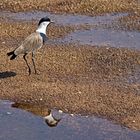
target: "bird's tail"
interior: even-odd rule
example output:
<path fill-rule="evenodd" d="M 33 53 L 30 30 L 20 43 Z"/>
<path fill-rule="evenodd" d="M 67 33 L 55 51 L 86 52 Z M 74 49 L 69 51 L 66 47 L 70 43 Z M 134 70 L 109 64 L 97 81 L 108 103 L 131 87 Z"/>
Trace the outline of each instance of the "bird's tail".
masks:
<path fill-rule="evenodd" d="M 9 56 L 11 56 L 10 60 L 11 60 L 15 59 L 17 55 L 14 54 L 14 51 L 12 51 L 6 54 Z"/>

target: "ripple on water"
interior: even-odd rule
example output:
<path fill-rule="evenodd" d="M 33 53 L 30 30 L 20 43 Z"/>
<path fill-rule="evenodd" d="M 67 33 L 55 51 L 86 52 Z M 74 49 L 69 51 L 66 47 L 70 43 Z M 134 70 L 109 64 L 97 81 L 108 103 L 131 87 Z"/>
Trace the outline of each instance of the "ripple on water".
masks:
<path fill-rule="evenodd" d="M 0 101 L 0 124 L 1 122 L 0 129 L 0 139 L 5 140 L 11 139 L 18 140 L 23 140 L 27 139 L 34 140 L 42 140 L 46 139 L 55 140 L 78 140 L 76 139 L 85 140 L 102 140 L 107 139 L 118 140 L 139 140 L 140 138 L 140 132 L 131 130 L 129 129 L 113 123 L 105 119 L 94 117 L 96 116 L 87 116 L 75 115 L 71 115 L 64 113 L 61 112 L 62 118 L 62 119 L 57 126 L 58 127 L 52 128 L 48 127 L 44 122 L 44 121 L 41 117 L 33 115 L 34 114 L 19 109 L 13 108 L 11 108 L 11 103 L 6 101 Z M 53 114 L 55 117 L 59 113 L 61 113 L 56 110 L 53 110 Z M 5 113 L 8 112 L 10 113 Z"/>

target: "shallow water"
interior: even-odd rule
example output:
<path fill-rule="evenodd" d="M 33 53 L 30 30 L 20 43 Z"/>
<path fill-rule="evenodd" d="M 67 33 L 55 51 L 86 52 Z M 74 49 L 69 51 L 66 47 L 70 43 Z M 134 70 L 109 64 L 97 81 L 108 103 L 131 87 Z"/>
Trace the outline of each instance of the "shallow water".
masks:
<path fill-rule="evenodd" d="M 39 11 L 27 12 L 22 12 L 14 13 L 7 11 L 1 11 L 1 17 L 3 17 L 11 19 L 11 20 L 24 21 L 40 20 L 40 18 L 47 16 L 51 18 L 56 24 L 67 25 L 76 25 L 87 24 L 91 25 L 102 24 L 108 24 L 115 20 L 115 19 L 125 16 L 129 15 L 126 13 L 122 13 L 114 14 L 116 13 L 111 14 L 107 14 L 103 16 L 97 16 L 95 17 L 83 15 L 79 15 L 65 14 L 55 14 L 48 12 Z"/>
<path fill-rule="evenodd" d="M 108 45 L 114 47 L 120 47 L 131 48 L 140 49 L 140 45 L 139 41 L 140 37 L 140 32 L 132 31 L 124 31 L 108 29 L 104 29 L 98 28 L 100 29 L 96 29 L 84 30 L 76 31 L 72 33 L 65 37 L 66 38 L 62 41 L 71 42 L 76 42 L 81 44 L 96 45 L 100 45 L 98 46 L 104 45 Z"/>
<path fill-rule="evenodd" d="M 85 140 L 106 140 L 110 139 L 115 140 L 140 140 L 140 131 L 134 131 L 129 129 L 113 123 L 105 119 L 95 117 L 95 116 L 87 116 L 76 115 L 72 116 L 68 114 L 64 113 L 61 114 L 62 119 L 57 126 L 52 128 L 47 125 L 42 117 L 38 115 L 38 116 L 20 109 L 14 108 L 11 107 L 12 102 L 6 101 L 0 101 L 0 140 L 7 140 L 11 139 L 16 140 L 47 140 L 45 139 L 54 140 L 78 140 L 76 139 Z M 76 42 L 81 44 L 100 45 L 109 45 L 115 47 L 123 47 L 140 49 L 139 43 L 140 33 L 138 32 L 117 30 L 98 27 L 95 29 L 93 28 L 89 30 L 78 30 L 68 35 L 63 39 L 55 40 L 50 43 L 69 43 Z M 106 24 L 110 24 L 116 21 L 120 17 L 128 15 L 126 14 L 110 14 L 103 16 L 92 17 L 88 16 L 76 15 L 59 15 L 53 14 L 46 12 L 24 12 L 14 13 L 3 11 L 5 12 L 1 12 L 1 17 L 5 17 L 12 21 L 17 20 L 22 22 L 25 21 L 39 20 L 42 17 L 47 15 L 56 22 L 56 24 L 66 25 L 70 24 L 71 25 L 77 25 L 86 24 L 91 25 Z M 128 78 L 128 83 L 139 83 L 139 72 L 135 74 L 137 75 L 133 75 Z M 59 112 L 56 110 L 52 110 L 55 116 L 59 115 Z"/>
<path fill-rule="evenodd" d="M 92 17 L 92 16 L 81 15 L 63 14 L 64 15 L 57 14 L 53 14 L 49 12 L 36 11 L 30 12 L 22 12 L 14 13 L 7 11 L 1 11 L 1 16 L 13 21 L 17 20 L 18 21 L 27 21 L 38 20 L 43 17 L 46 16 L 50 17 L 54 22 L 55 20 L 55 24 L 66 25 L 96 25 L 97 27 L 96 29 L 92 28 L 89 30 L 84 29 L 82 30 L 78 30 L 69 34 L 64 38 L 57 40 L 49 41 L 52 43 L 76 43 L 94 45 L 109 45 L 113 47 L 122 47 L 140 49 L 139 40 L 140 36 L 140 32 L 132 31 L 123 31 L 120 29 L 115 30 L 112 28 L 109 29 L 104 27 L 104 29 L 100 26 L 98 25 L 108 25 L 117 24 L 117 19 L 128 15 L 128 13 L 118 13 L 108 14 L 101 16 Z"/>
<path fill-rule="evenodd" d="M 96 116 L 84 116 L 76 115 L 72 116 L 68 114 L 64 113 L 60 113 L 62 118 L 58 125 L 55 127 L 50 127 L 45 123 L 43 118 L 39 116 L 35 116 L 34 114 L 18 109 L 10 107 L 12 103 L 8 101 L 1 101 L 0 99 L 0 140 L 10 140 L 8 139 L 17 140 L 26 140 L 24 139 L 31 140 L 47 140 L 45 139 L 54 140 L 78 140 L 76 139 L 83 140 L 109 140 L 107 139 L 116 140 L 139 140 L 140 138 L 140 132 L 138 131 L 134 131 L 129 129 L 113 123 L 105 119 L 94 117 Z M 53 113 L 55 117 L 56 116 L 60 115 L 58 111 L 53 109 Z"/>
<path fill-rule="evenodd" d="M 109 29 L 103 29 L 98 25 L 108 25 L 117 24 L 117 19 L 128 15 L 128 13 L 118 13 L 108 14 L 101 16 L 91 17 L 93 16 L 80 15 L 64 14 L 62 15 L 58 14 L 54 14 L 47 12 L 38 11 L 28 12 L 22 12 L 14 13 L 7 11 L 1 11 L 0 15 L 1 17 L 5 17 L 12 20 L 25 21 L 39 20 L 41 18 L 45 16 L 47 16 L 51 18 L 56 24 L 65 25 L 95 25 L 98 27 L 95 29 L 93 28 L 89 30 L 79 30 L 71 33 L 66 36 L 65 39 L 62 39 L 51 41 L 51 43 L 72 43 L 72 42 L 76 43 L 94 45 L 109 45 L 113 47 L 120 47 L 133 48 L 140 49 L 139 41 L 140 35 L 140 33 L 135 31 L 124 31 L 117 29 L 119 30 Z"/>

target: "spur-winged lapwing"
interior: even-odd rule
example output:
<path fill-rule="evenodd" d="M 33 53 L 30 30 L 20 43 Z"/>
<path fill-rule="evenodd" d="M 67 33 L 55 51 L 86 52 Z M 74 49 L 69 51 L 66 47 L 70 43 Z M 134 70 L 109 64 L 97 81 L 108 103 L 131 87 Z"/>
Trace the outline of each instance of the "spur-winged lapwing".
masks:
<path fill-rule="evenodd" d="M 38 24 L 38 27 L 35 33 L 33 33 L 26 38 L 21 44 L 21 45 L 14 50 L 6 54 L 9 56 L 11 56 L 10 60 L 11 60 L 15 59 L 18 55 L 23 54 L 23 58 L 25 61 L 29 71 L 29 76 L 31 73 L 31 69 L 27 61 L 26 56 L 27 54 L 31 52 L 32 54 L 32 61 L 34 68 L 35 74 L 37 73 L 35 64 L 34 59 L 34 54 L 36 50 L 41 48 L 45 41 L 47 40 L 46 31 L 47 26 L 52 22 L 48 17 L 45 17 L 41 19 L 40 20 Z"/>

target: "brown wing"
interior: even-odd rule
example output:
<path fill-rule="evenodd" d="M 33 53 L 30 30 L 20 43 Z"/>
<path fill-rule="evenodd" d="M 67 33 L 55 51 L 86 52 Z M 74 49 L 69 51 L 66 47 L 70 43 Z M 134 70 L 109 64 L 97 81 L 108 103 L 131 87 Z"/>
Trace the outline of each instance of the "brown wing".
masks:
<path fill-rule="evenodd" d="M 33 33 L 25 39 L 20 46 L 16 49 L 14 53 L 17 55 L 22 54 L 28 53 L 37 50 L 35 49 L 40 49 L 38 48 L 42 47 L 43 43 L 43 40 L 39 33 Z"/>

